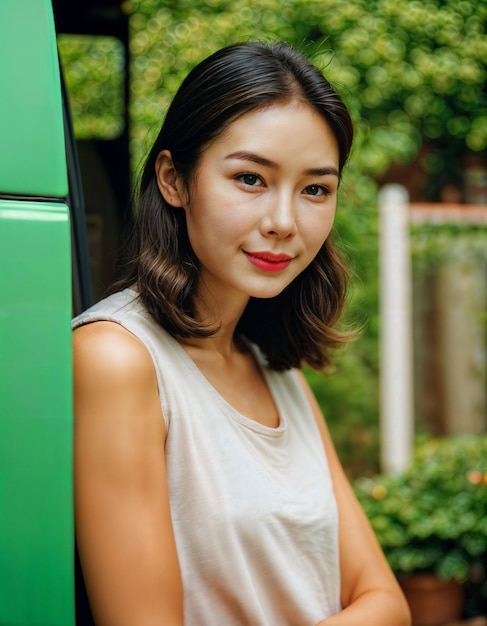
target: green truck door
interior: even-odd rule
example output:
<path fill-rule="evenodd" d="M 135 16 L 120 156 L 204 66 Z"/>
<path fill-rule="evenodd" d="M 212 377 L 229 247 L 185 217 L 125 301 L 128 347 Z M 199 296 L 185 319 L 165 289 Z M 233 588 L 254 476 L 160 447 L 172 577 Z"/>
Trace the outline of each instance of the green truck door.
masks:
<path fill-rule="evenodd" d="M 68 190 L 63 125 L 62 100 L 54 24 L 50 0 L 0 0 L 0 408 L 0 624 L 11 626 L 71 626 L 74 622 L 74 600 L 72 484 L 72 412 L 70 323 L 71 313 L 71 252 L 69 211 L 65 200 Z"/>

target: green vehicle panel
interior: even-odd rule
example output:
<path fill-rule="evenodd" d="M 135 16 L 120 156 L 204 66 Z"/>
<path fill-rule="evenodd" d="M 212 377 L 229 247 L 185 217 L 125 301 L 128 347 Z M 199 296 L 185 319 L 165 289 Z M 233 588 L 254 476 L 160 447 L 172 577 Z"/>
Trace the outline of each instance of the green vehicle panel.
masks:
<path fill-rule="evenodd" d="M 61 84 L 51 0 L 3 0 L 0 4 L 0 76 L 2 91 L 0 107 L 0 624 L 11 626 L 71 626 L 74 622 L 74 536 L 72 504 L 72 404 L 70 319 L 72 311 L 70 217 L 69 208 L 65 199 L 68 193 Z"/>
<path fill-rule="evenodd" d="M 64 138 L 60 76 L 53 16 L 50 0 L 3 0 L 0 4 L 0 71 L 2 96 L 0 106 L 0 193 L 64 198 L 68 192 Z"/>

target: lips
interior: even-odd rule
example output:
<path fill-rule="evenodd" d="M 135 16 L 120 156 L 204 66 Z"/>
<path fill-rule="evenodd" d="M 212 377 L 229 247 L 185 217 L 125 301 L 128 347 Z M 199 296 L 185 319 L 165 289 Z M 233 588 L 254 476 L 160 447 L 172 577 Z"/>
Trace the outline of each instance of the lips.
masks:
<path fill-rule="evenodd" d="M 261 252 L 245 252 L 245 254 L 252 264 L 262 270 L 269 272 L 278 272 L 286 269 L 293 259 L 291 256 L 284 254 L 276 254 L 271 252 L 263 251 Z"/>

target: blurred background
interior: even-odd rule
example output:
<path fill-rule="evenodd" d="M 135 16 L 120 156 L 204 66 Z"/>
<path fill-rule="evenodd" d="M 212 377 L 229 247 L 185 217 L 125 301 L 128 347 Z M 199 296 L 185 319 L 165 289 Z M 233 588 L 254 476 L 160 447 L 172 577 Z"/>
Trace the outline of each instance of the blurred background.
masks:
<path fill-rule="evenodd" d="M 94 294 L 98 299 L 113 278 L 114 260 L 130 216 L 127 202 L 144 155 L 159 128 L 169 100 L 191 67 L 216 49 L 240 40 L 288 41 L 308 53 L 342 95 L 353 115 L 357 137 L 342 189 L 335 232 L 353 267 L 354 277 L 347 322 L 364 326 L 363 334 L 338 357 L 336 370 L 325 374 L 307 373 L 325 414 L 349 476 L 371 475 L 380 469 L 379 266 L 379 218 L 377 194 L 381 186 L 391 182 L 403 184 L 413 205 L 408 231 L 412 263 L 413 432 L 436 435 L 485 432 L 487 426 L 486 375 L 487 277 L 487 75 L 486 0 L 229 0 L 89 0 L 55 2 L 59 47 L 67 84 L 84 183 Z"/>
<path fill-rule="evenodd" d="M 131 222 L 130 198 L 144 157 L 160 127 L 166 109 L 180 82 L 194 65 L 220 47 L 242 40 L 285 41 L 305 51 L 333 84 L 349 107 L 357 129 L 354 148 L 341 186 L 335 233 L 353 268 L 352 290 L 344 323 L 364 328 L 359 338 L 338 355 L 336 367 L 330 372 L 305 371 L 326 417 L 338 452 L 390 563 L 401 581 L 414 572 L 433 574 L 447 584 L 445 599 L 437 599 L 434 611 L 430 602 L 437 592 L 428 578 L 426 614 L 414 618 L 415 625 L 457 624 L 462 617 L 472 624 L 486 624 L 479 616 L 487 614 L 487 38 L 487 0 L 54 0 L 59 49 L 68 91 L 82 175 L 94 299 L 99 299 L 115 277 L 115 260 Z M 399 184 L 399 195 L 383 195 L 389 184 Z M 455 597 L 458 606 L 449 613 L 441 612 Z M 418 603 L 408 595 L 411 608 Z"/>

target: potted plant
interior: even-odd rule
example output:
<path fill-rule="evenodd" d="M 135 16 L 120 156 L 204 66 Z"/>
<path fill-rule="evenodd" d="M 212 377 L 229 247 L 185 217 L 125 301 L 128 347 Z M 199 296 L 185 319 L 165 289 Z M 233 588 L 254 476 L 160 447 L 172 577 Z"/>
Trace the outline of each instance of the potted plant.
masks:
<path fill-rule="evenodd" d="M 487 562 L 487 436 L 463 435 L 437 439 L 425 439 L 417 444 L 413 462 L 407 470 L 399 474 L 383 474 L 371 479 L 359 479 L 354 486 L 360 502 L 371 523 L 390 565 L 403 587 L 411 607 L 414 624 L 440 624 L 460 618 L 462 610 L 464 585 L 470 578 L 473 566 L 484 567 Z M 424 615 L 418 614 L 418 585 L 427 587 L 426 596 L 429 604 Z M 446 598 L 436 599 L 440 586 L 446 586 Z M 456 608 L 448 606 L 455 598 Z"/>

